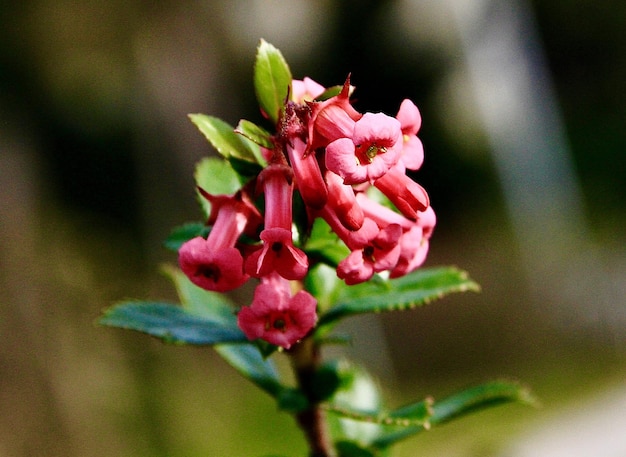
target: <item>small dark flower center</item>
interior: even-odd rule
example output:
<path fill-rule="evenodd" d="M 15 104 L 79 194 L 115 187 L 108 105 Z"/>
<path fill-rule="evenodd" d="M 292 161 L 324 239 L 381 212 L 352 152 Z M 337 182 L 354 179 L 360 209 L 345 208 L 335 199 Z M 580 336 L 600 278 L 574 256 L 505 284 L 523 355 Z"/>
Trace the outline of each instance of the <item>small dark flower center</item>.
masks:
<path fill-rule="evenodd" d="M 214 282 L 218 282 L 221 276 L 220 269 L 216 266 L 212 264 L 208 265 L 202 265 L 198 268 L 196 272 L 196 276 L 203 276 L 214 281 Z"/>

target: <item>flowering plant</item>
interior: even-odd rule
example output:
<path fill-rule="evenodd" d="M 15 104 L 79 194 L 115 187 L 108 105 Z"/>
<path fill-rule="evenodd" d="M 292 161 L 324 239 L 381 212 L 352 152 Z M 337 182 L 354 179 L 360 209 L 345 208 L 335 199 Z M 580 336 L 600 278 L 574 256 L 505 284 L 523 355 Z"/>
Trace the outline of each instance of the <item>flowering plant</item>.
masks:
<path fill-rule="evenodd" d="M 409 100 L 403 100 L 395 117 L 380 113 L 359 113 L 349 102 L 353 90 L 349 78 L 340 86 L 325 88 L 309 78 L 295 81 L 280 51 L 261 40 L 255 61 L 254 84 L 262 113 L 272 127 L 272 132 L 243 119 L 235 128 L 214 117 L 194 113 L 190 118 L 221 156 L 202 159 L 196 170 L 197 192 L 207 223 L 189 223 L 174 230 L 165 245 L 178 252 L 179 268 L 167 267 L 166 272 L 178 290 L 181 305 L 149 301 L 124 301 L 107 310 L 99 321 L 105 325 L 137 330 L 177 344 L 210 345 L 241 374 L 277 400 L 278 408 L 293 414 L 306 437 L 311 456 L 335 456 L 348 457 L 389 455 L 392 444 L 474 410 L 505 401 L 531 401 L 530 394 L 516 383 L 500 381 L 479 385 L 438 401 L 429 397 L 393 410 L 382 404 L 376 385 L 361 367 L 344 360 L 323 360 L 320 350 L 324 345 L 344 342 L 333 331 L 339 320 L 364 313 L 399 311 L 414 308 L 454 292 L 477 291 L 480 287 L 463 272 L 454 267 L 420 268 L 426 257 L 436 218 L 425 190 L 405 174 L 422 166 L 424 152 L 417 135 L 422 121 L 417 107 Z M 273 355 L 280 352 L 290 358 L 296 385 L 289 385 L 274 368 Z M 255 287 L 251 303 L 236 307 L 224 293 L 252 283 Z"/>

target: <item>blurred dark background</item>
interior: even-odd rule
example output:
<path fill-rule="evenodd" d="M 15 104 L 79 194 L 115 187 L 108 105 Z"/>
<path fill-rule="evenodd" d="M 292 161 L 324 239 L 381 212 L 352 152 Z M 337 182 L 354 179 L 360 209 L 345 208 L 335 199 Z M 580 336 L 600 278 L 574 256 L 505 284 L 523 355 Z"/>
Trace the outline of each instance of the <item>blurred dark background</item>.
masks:
<path fill-rule="evenodd" d="M 271 400 L 247 384 L 209 350 L 166 346 L 145 336 L 94 326 L 100 311 L 114 301 L 132 297 L 174 299 L 174 292 L 159 273 L 159 263 L 176 261 L 160 244 L 173 226 L 201 218 L 194 196 L 194 163 L 213 151 L 186 116 L 200 111 L 236 124 L 241 117 L 262 123 L 253 95 L 252 66 L 258 39 L 264 38 L 282 50 L 296 78 L 309 76 L 326 86 L 342 83 L 351 72 L 357 109 L 395 114 L 403 98 L 411 98 L 421 109 L 426 162 L 414 176 L 428 191 L 439 219 L 427 265 L 455 264 L 467 270 L 483 286 L 483 293 L 452 297 L 409 313 L 355 319 L 348 326 L 356 342 L 344 352 L 365 364 L 382 383 L 384 396 L 394 405 L 430 394 L 439 396 L 470 383 L 501 376 L 517 378 L 533 386 L 545 406 L 539 411 L 514 406 L 487 413 L 404 443 L 398 455 L 495 456 L 558 455 L 537 447 L 536 428 L 548 444 L 580 434 L 578 427 L 562 420 L 584 413 L 589 431 L 597 414 L 608 423 L 593 438 L 626 452 L 618 427 L 625 419 L 626 300 L 626 159 L 626 6 L 623 2 L 559 1 L 289 1 L 191 1 L 179 2 L 42 0 L 1 3 L 0 17 L 0 456 L 183 456 L 304 455 L 304 446 L 289 417 L 276 413 Z M 561 455 L 617 456 L 596 443 L 594 453 L 586 454 L 583 445 Z M 619 405 L 622 418 L 609 420 L 610 408 L 601 405 Z"/>

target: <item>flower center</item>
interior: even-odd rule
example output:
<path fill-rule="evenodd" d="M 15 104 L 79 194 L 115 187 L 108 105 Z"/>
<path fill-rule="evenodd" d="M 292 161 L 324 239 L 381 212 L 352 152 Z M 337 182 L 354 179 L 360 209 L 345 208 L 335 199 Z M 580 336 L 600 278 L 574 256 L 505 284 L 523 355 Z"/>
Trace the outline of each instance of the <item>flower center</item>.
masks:
<path fill-rule="evenodd" d="M 209 265 L 203 265 L 198 268 L 196 272 L 196 276 L 203 276 L 214 281 L 214 282 L 218 282 L 221 276 L 220 268 L 212 264 Z"/>
<path fill-rule="evenodd" d="M 374 260 L 374 247 L 369 245 L 363 248 L 363 256 L 364 258 L 369 260 L 372 261 Z"/>
<path fill-rule="evenodd" d="M 360 164 L 368 164 L 372 163 L 373 159 L 380 153 L 385 153 L 388 149 L 385 147 L 380 147 L 375 144 L 371 144 L 366 149 L 365 145 L 357 145 L 356 150 L 356 154 Z"/>

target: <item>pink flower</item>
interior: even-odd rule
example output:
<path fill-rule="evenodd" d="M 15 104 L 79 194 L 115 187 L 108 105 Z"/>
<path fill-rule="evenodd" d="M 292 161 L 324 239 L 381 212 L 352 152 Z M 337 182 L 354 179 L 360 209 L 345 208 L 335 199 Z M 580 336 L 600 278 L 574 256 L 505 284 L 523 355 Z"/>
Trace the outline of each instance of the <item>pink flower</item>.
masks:
<path fill-rule="evenodd" d="M 289 282 L 277 275 L 264 278 L 255 290 L 252 304 L 247 307 L 242 307 L 238 315 L 238 325 L 250 341 L 260 338 L 272 344 L 288 349 L 294 344 L 306 336 L 315 325 L 317 320 L 316 309 L 317 303 L 314 297 L 305 291 L 300 291 L 291 297 Z"/>
<path fill-rule="evenodd" d="M 425 261 L 429 248 L 429 238 L 431 237 L 436 221 L 436 217 L 432 207 L 428 207 L 424 212 L 419 213 L 418 221 L 407 231 L 402 236 L 399 243 L 401 248 L 401 252 L 397 264 L 390 273 L 390 278 L 396 278 L 407 274 L 421 266 Z"/>
<path fill-rule="evenodd" d="M 296 103 L 301 104 L 307 101 L 311 101 L 324 93 L 326 89 L 320 84 L 308 77 L 306 77 L 302 80 L 292 80 L 292 94 L 291 99 Z"/>
<path fill-rule="evenodd" d="M 424 158 L 423 146 L 417 135 L 421 125 L 421 116 L 417 107 L 410 99 L 404 99 L 395 118 L 400 122 L 403 136 L 403 147 L 401 155 L 401 163 L 407 168 L 413 170 L 418 170 L 422 165 Z"/>
<path fill-rule="evenodd" d="M 274 271 L 287 279 L 302 279 L 308 270 L 308 259 L 305 253 L 293 245 L 291 228 L 292 224 L 292 201 L 293 185 L 290 167 L 273 164 L 263 170 L 259 176 L 265 195 L 265 227 L 259 236 L 263 242 L 262 248 L 251 254 L 246 261 L 245 268 L 246 272 L 252 276 L 257 277 L 265 276 Z"/>
<path fill-rule="evenodd" d="M 345 184 L 356 184 L 375 180 L 381 177 L 398 162 L 402 148 L 402 134 L 399 121 L 382 113 L 365 113 L 362 118 L 355 123 L 353 135 L 348 138 L 340 138 L 327 145 L 325 159 L 326 167 L 343 178 Z"/>
<path fill-rule="evenodd" d="M 388 172 L 374 182 L 374 186 L 380 190 L 401 212 L 404 216 L 411 220 L 416 220 L 418 216 L 418 212 L 423 211 L 429 206 L 429 197 L 425 190 L 397 168 L 393 168 Z"/>
<path fill-rule="evenodd" d="M 357 230 L 362 226 L 364 219 L 364 215 L 360 206 L 356 201 L 354 189 L 350 186 L 343 183 L 341 178 L 333 172 L 327 171 L 325 175 L 328 191 L 330 196 L 327 202 L 328 206 L 333 210 L 344 227 L 350 230 Z"/>
<path fill-rule="evenodd" d="M 314 151 L 320 148 L 326 147 L 329 143 L 339 138 L 352 136 L 355 122 L 363 116 L 354 109 L 350 103 L 349 99 L 351 88 L 348 78 L 344 84 L 342 91 L 336 96 L 330 98 L 322 102 L 309 102 L 308 105 L 311 110 L 311 116 L 308 126 L 308 151 Z"/>
<path fill-rule="evenodd" d="M 263 247 L 252 253 L 246 260 L 245 269 L 251 276 L 258 277 L 262 277 L 274 272 L 286 279 L 293 280 L 302 279 L 306 274 L 308 270 L 308 259 L 305 253 L 299 249 L 293 246 L 292 237 L 292 231 L 276 227 L 266 229 L 261 232 L 260 237 L 263 242 Z"/>
<path fill-rule="evenodd" d="M 222 292 L 228 291 L 240 286 L 248 280 L 249 276 L 243 272 L 243 258 L 241 254 L 235 247 L 237 240 L 251 223 L 255 227 L 260 216 L 252 204 L 240 193 L 230 196 L 213 196 L 200 189 L 201 194 L 212 202 L 211 213 L 208 223 L 213 225 L 208 238 L 196 237 L 183 244 L 179 250 L 179 264 L 182 270 L 193 283 L 204 289 Z"/>
<path fill-rule="evenodd" d="M 306 144 L 300 138 L 296 137 L 291 140 L 291 144 L 287 144 L 287 150 L 292 168 L 296 179 L 296 185 L 305 204 L 310 207 L 318 209 L 326 204 L 328 197 L 328 191 L 320 170 L 319 165 L 314 152 L 306 154 Z"/>
<path fill-rule="evenodd" d="M 372 277 L 374 273 L 392 269 L 397 263 L 401 249 L 398 242 L 402 234 L 402 228 L 397 224 L 391 224 L 381 230 L 364 246 L 360 249 L 353 250 L 351 254 L 345 259 L 340 262 L 337 268 L 337 275 L 340 279 L 344 279 L 347 285 L 352 285 L 367 281 Z"/>
<path fill-rule="evenodd" d="M 196 237 L 183 244 L 179 251 L 179 264 L 182 270 L 194 284 L 204 289 L 220 292 L 225 292 L 237 288 L 246 282 L 249 276 L 243 273 L 243 259 L 241 254 L 235 247 L 224 247 L 216 250 L 208 241 L 201 237 Z"/>

